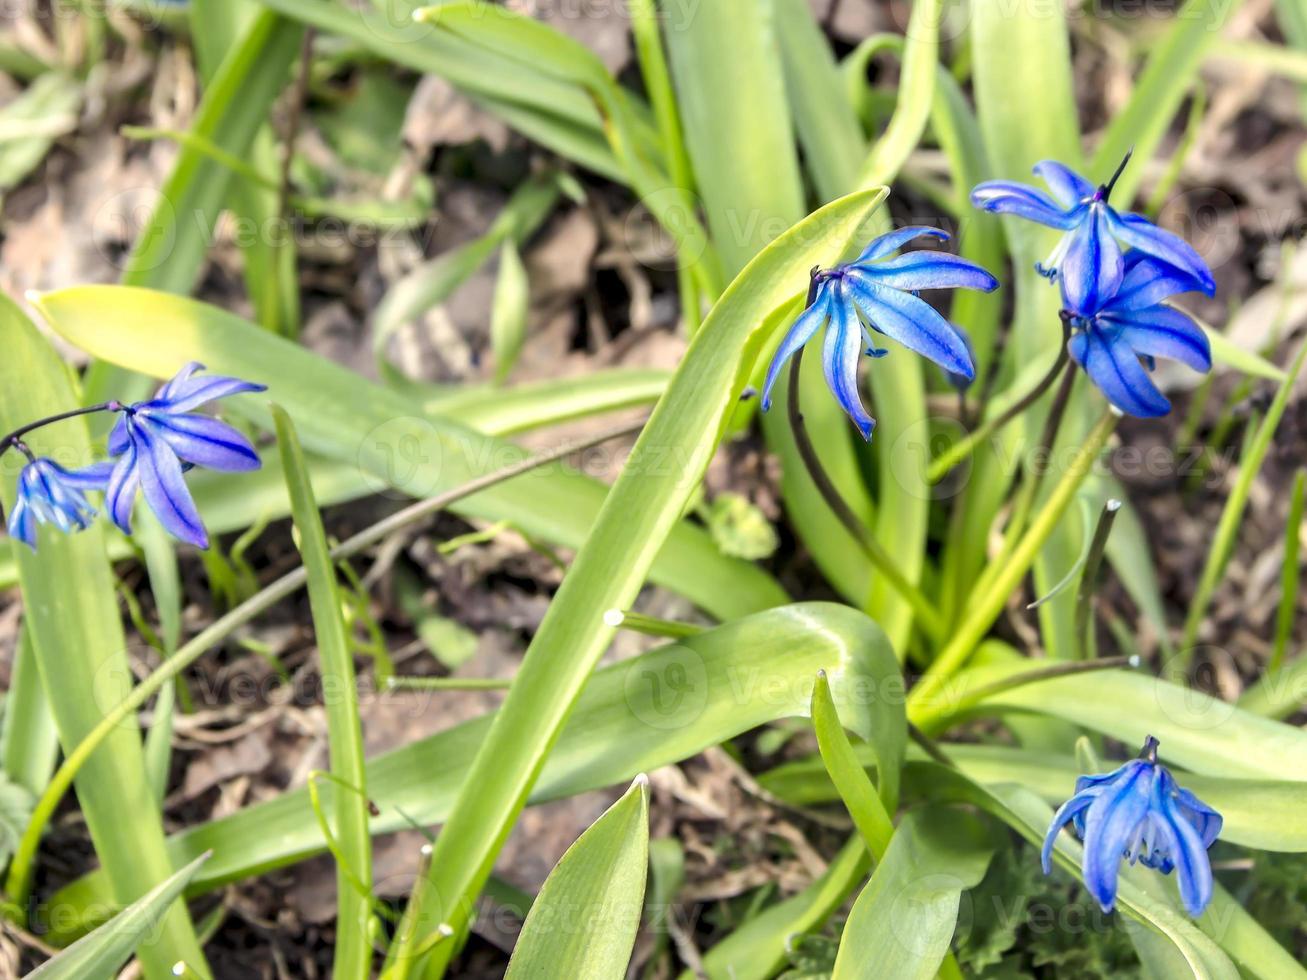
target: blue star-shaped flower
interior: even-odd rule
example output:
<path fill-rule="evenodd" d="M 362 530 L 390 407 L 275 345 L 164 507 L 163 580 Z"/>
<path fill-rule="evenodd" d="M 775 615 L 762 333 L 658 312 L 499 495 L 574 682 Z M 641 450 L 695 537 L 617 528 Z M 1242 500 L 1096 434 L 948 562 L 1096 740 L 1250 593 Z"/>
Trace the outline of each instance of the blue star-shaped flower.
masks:
<path fill-rule="evenodd" d="M 1108 203 L 1110 191 L 1126 162 L 1108 184 L 1096 188 L 1080 175 L 1056 161 L 1042 161 L 1032 169 L 1049 187 L 1053 195 L 1023 183 L 999 180 L 980 183 L 971 194 L 973 204 L 987 211 L 1012 214 L 1067 232 L 1048 259 L 1037 266 L 1042 274 L 1060 279 L 1066 308 L 1076 314 L 1091 313 L 1116 291 L 1123 277 L 1123 247 L 1134 248 L 1163 262 L 1191 282 L 1187 289 L 1213 295 L 1216 288 L 1211 272 L 1199 254 L 1180 237 L 1159 228 L 1142 215 L 1119 212 Z"/>
<path fill-rule="evenodd" d="M 7 525 L 9 535 L 35 550 L 37 546 L 37 524 L 50 522 L 66 533 L 87 528 L 97 512 L 85 498 L 86 491 L 104 490 L 108 481 L 112 464 L 100 463 L 78 470 L 68 470 L 46 457 L 31 459 L 19 475 L 16 500 Z"/>
<path fill-rule="evenodd" d="M 1084 841 L 1082 870 L 1086 886 L 1105 912 L 1111 912 L 1115 903 L 1119 865 L 1123 857 L 1166 874 L 1177 868 L 1182 902 L 1191 915 L 1199 916 L 1211 900 L 1214 884 L 1207 851 L 1220 833 L 1223 818 L 1189 791 L 1179 787 L 1171 773 L 1157 761 L 1158 741 L 1149 735 L 1139 758 L 1106 775 L 1083 776 L 1077 779 L 1075 795 L 1057 810 L 1044 841 L 1041 859 L 1045 875 L 1051 872 L 1051 857 L 1057 834 L 1068 821 L 1073 821 L 1077 835 Z"/>
<path fill-rule="evenodd" d="M 851 263 L 815 272 L 810 303 L 785 335 L 768 370 L 763 391 L 763 410 L 770 408 L 772 390 L 783 365 L 828 322 L 823 353 L 824 376 L 830 389 L 866 439 L 870 439 L 875 423 L 862 405 L 857 384 L 857 369 L 862 354 L 878 358 L 888 352 L 875 347 L 867 326 L 926 357 L 951 374 L 971 381 L 975 371 L 968 343 L 957 328 L 916 294 L 917 290 L 962 287 L 991 291 L 997 287 L 997 280 L 984 269 L 956 255 L 934 251 L 909 252 L 883 262 L 884 257 L 915 238 L 926 236 L 947 241 L 946 232 L 927 227 L 908 227 L 878 237 Z"/>
<path fill-rule="evenodd" d="M 1091 317 L 1069 316 L 1073 332 L 1068 345 L 1069 356 L 1080 365 L 1113 405 L 1129 415 L 1151 418 L 1169 413 L 1171 404 L 1156 387 L 1140 358 L 1152 366 L 1152 358 L 1159 356 L 1177 360 L 1202 373 L 1211 369 L 1211 355 L 1208 337 L 1186 314 L 1163 303 L 1167 297 L 1192 289 L 1192 280 L 1153 257 L 1134 250 L 1125 257 L 1123 278 L 1118 288 Z"/>
<path fill-rule="evenodd" d="M 126 533 L 130 533 L 131 513 L 138 489 L 165 528 L 177 538 L 207 549 L 208 536 L 183 477 L 184 471 L 196 465 L 223 471 L 244 471 L 258 469 L 262 462 L 244 435 L 227 424 L 194 411 L 208 403 L 237 393 L 264 391 L 265 386 L 229 377 L 195 375 L 204 365 L 192 362 L 161 388 L 152 400 L 127 406 L 109 438 L 109 452 L 117 458 L 106 492 L 106 506 L 113 522 Z"/>

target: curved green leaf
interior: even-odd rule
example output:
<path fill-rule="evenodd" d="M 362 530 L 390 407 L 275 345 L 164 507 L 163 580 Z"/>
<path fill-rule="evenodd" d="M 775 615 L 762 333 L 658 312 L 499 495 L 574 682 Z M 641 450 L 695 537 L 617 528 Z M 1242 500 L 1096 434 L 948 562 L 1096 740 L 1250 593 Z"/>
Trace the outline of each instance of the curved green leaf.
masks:
<path fill-rule="evenodd" d="M 649 854 L 648 780 L 641 775 L 629 791 L 578 838 L 547 877 L 526 918 L 505 975 L 505 980 L 527 980 L 547 976 L 574 977 L 598 980 L 621 980 L 625 977 L 642 915 Z"/>
<path fill-rule="evenodd" d="M 900 824 L 885 855 L 855 903 L 843 930 L 832 980 L 931 980 L 948 952 L 957 922 L 962 892 L 977 885 L 984 876 L 994 848 L 980 820 L 964 811 L 940 807 L 931 807 L 911 812 Z"/>

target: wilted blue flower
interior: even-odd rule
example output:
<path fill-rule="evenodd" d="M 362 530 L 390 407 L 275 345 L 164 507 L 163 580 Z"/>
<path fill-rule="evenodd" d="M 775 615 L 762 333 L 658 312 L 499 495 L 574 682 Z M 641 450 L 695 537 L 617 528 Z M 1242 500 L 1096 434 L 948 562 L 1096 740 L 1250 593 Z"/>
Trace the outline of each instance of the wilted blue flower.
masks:
<path fill-rule="evenodd" d="M 109 438 L 109 452 L 117 458 L 106 492 L 106 506 L 113 522 L 126 533 L 130 533 L 131 511 L 139 488 L 164 527 L 176 537 L 202 548 L 208 547 L 208 537 L 183 476 L 184 471 L 196 465 L 223 471 L 257 470 L 262 462 L 246 438 L 231 426 L 194 411 L 214 400 L 240 393 L 266 390 L 265 386 L 230 377 L 214 376 L 195 377 L 204 366 L 193 361 L 162 387 L 152 400 L 127 406 Z"/>
<path fill-rule="evenodd" d="M 1084 842 L 1082 871 L 1086 886 L 1105 912 L 1111 912 L 1115 903 L 1119 865 L 1123 857 L 1166 874 L 1177 868 L 1182 903 L 1192 916 L 1200 915 L 1212 898 L 1213 878 L 1207 851 L 1221 831 L 1222 817 L 1190 792 L 1179 787 L 1171 773 L 1157 761 L 1158 741 L 1149 735 L 1139 757 L 1109 774 L 1079 777 L 1076 783 L 1076 794 L 1056 812 L 1043 844 L 1042 864 L 1045 875 L 1051 872 L 1051 856 L 1056 838 L 1063 825 L 1072 820 L 1077 834 Z"/>
<path fill-rule="evenodd" d="M 814 272 L 810 303 L 786 334 L 769 368 L 763 390 L 763 410 L 770 408 L 772 389 L 784 364 L 827 322 L 823 355 L 824 374 L 831 391 L 867 440 L 876 424 L 863 407 L 857 387 L 857 369 L 861 355 L 880 357 L 889 352 L 875 347 L 867 327 L 895 340 L 937 364 L 947 372 L 969 380 L 975 377 L 970 348 L 956 327 L 916 294 L 917 290 L 962 287 L 992 291 L 998 281 L 984 269 L 956 255 L 934 251 L 909 252 L 886 261 L 878 261 L 915 238 L 926 236 L 947 241 L 946 232 L 927 227 L 907 227 L 876 238 L 853 262 Z"/>
<path fill-rule="evenodd" d="M 1211 369 L 1209 338 L 1186 314 L 1163 303 L 1167 297 L 1192 289 L 1192 280 L 1154 258 L 1136 251 L 1126 255 L 1122 283 L 1092 317 L 1072 316 L 1068 319 L 1073 331 L 1067 351 L 1115 406 L 1131 416 L 1152 417 L 1168 414 L 1171 407 L 1167 398 L 1156 388 L 1140 358 L 1151 368 L 1153 358 L 1159 356 L 1177 360 L 1202 373 Z"/>
<path fill-rule="evenodd" d="M 100 463 L 78 470 L 68 470 L 47 457 L 31 459 L 19 475 L 16 500 L 8 521 L 8 532 L 10 536 L 25 543 L 35 550 L 37 545 L 37 524 L 52 523 L 65 532 L 86 529 L 97 512 L 84 497 L 87 491 L 104 490 L 108 481 L 112 464 Z"/>
<path fill-rule="evenodd" d="M 1159 228 L 1142 215 L 1119 212 L 1108 203 L 1110 191 L 1125 165 L 1125 160 L 1110 182 L 1097 188 L 1075 172 L 1055 161 L 1042 161 L 1032 169 L 1049 186 L 1052 196 L 1037 188 L 1016 182 L 997 180 L 980 183 L 971 194 L 973 204 L 987 211 L 1012 214 L 1067 232 L 1050 256 L 1036 267 L 1043 275 L 1060 279 L 1066 308 L 1077 315 L 1091 313 L 1116 292 L 1123 276 L 1123 247 L 1134 248 L 1172 267 L 1175 274 L 1191 281 L 1186 288 L 1212 295 L 1216 287 L 1209 268 L 1196 251 L 1180 237 Z"/>

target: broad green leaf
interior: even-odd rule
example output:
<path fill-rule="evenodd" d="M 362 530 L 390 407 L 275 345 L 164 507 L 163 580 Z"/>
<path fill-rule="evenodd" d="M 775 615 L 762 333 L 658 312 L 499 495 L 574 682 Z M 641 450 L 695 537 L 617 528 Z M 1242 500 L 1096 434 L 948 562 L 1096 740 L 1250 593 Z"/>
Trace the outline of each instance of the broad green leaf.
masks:
<path fill-rule="evenodd" d="M 557 738 L 585 681 L 611 640 L 613 629 L 601 620 L 602 610 L 630 608 L 650 569 L 654 558 L 686 506 L 722 438 L 764 340 L 759 331 L 768 314 L 804 288 L 807 272 L 814 264 L 829 263 L 849 246 L 852 235 L 884 196 L 884 189 L 850 195 L 809 216 L 763 250 L 728 288 L 694 336 L 666 392 L 650 418 L 533 639 L 505 701 L 500 719 L 477 754 L 465 791 L 436 842 L 429 893 L 439 896 L 444 908 L 426 908 L 419 919 L 423 937 L 446 920 L 457 929 L 530 792 L 550 745 Z M 441 944 L 429 960 L 438 967 L 447 961 L 451 944 Z"/>
<path fill-rule="evenodd" d="M 37 552 L 22 546 L 18 554 L 18 569 L 28 630 L 49 704 L 65 751 L 76 745 L 130 689 L 132 676 L 100 524 L 70 536 L 43 525 Z M 112 879 L 114 896 L 124 904 L 134 901 L 171 872 L 164 846 L 162 823 L 145 776 L 139 732 L 127 727 L 118 729 L 77 776 L 77 796 L 97 853 Z M 45 339 L 10 300 L 0 296 L 0 330 L 5 338 L 5 356 L 0 359 L 0 429 L 7 432 L 37 419 L 69 410 L 79 404 L 68 370 Z M 208 973 L 184 907 L 168 912 L 154 940 L 141 951 L 148 978 L 163 978 L 179 958 Z M 33 451 L 74 467 L 91 462 L 89 437 L 83 419 L 74 419 L 31 433 L 27 440 Z M 8 887 L 11 899 L 25 895 L 35 854 L 16 857 Z M 8 513 L 14 502 L 15 481 L 7 464 L 0 490 Z"/>
<path fill-rule="evenodd" d="M 490 328 L 491 343 L 495 366 L 495 380 L 502 385 L 512 369 L 524 343 L 529 309 L 529 283 L 525 267 L 517 248 L 510 239 L 500 248 L 500 263 L 494 296 Z"/>
<path fill-rule="evenodd" d="M 321 671 L 327 723 L 330 770 L 338 783 L 332 786 L 333 834 L 337 843 L 337 915 L 333 975 L 343 980 L 368 974 L 373 953 L 369 939 L 371 912 L 371 846 L 363 745 L 358 706 L 358 688 L 353 661 L 353 646 L 342 616 L 342 604 L 329 547 L 308 476 L 304 456 L 290 418 L 280 406 L 273 409 L 279 451 L 291 500 L 300 553 L 307 571 L 310 606 Z"/>
<path fill-rule="evenodd" d="M 112 919 L 47 961 L 27 976 L 27 980 L 111 980 L 134 950 L 157 925 L 182 894 L 185 888 L 209 857 L 202 854 L 120 912 Z M 185 964 L 195 970 L 196 964 L 185 959 Z M 166 975 L 175 975 L 170 969 Z"/>
<path fill-rule="evenodd" d="M 1260 378 L 1280 383 L 1285 380 L 1285 371 L 1257 353 L 1246 349 L 1234 343 L 1221 331 L 1204 323 L 1202 325 L 1210 343 L 1213 363 L 1226 365 L 1251 377 Z"/>
<path fill-rule="evenodd" d="M 228 170 L 193 147 L 182 147 L 149 220 L 140 231 L 123 273 L 124 284 L 188 294 L 202 269 L 215 222 L 227 197 L 231 176 Z M 302 28 L 266 11 L 253 20 L 239 44 L 230 50 L 205 92 L 190 132 L 236 156 L 244 154 L 265 122 L 268 110 L 283 86 L 290 64 L 299 50 Z M 115 398 L 129 402 L 148 394 L 148 380 L 129 375 L 108 364 L 94 364 L 87 374 L 84 394 L 89 404 Z"/>
<path fill-rule="evenodd" d="M 950 946 L 957 921 L 962 892 L 980 883 L 994 850 L 983 825 L 975 817 L 960 810 L 930 807 L 909 813 L 897 829 L 885 855 L 855 903 L 843 931 L 832 980 L 929 980 L 936 974 Z"/>
<path fill-rule="evenodd" d="M 1241 969 L 1241 974 L 1267 980 L 1303 980 L 1307 975 L 1307 969 L 1289 952 L 1275 940 L 1234 896 L 1217 882 L 1211 903 L 1198 922 L 1199 927 L 1221 947 Z"/>
<path fill-rule="evenodd" d="M 840 722 L 825 673 L 819 673 L 814 688 L 811 710 L 812 721 L 822 759 L 853 822 L 869 851 L 878 861 L 883 857 L 894 831 L 890 815 L 895 807 L 887 807 L 861 766 Z M 878 775 L 886 774 L 900 768 L 892 764 L 878 768 Z"/>
<path fill-rule="evenodd" d="M 642 916 L 649 854 L 648 780 L 641 775 L 629 791 L 578 838 L 547 877 L 523 925 L 506 972 L 505 980 L 531 980 L 543 976 L 582 977 L 592 980 L 624 980 Z"/>
<path fill-rule="evenodd" d="M 0 202 L 8 191 L 19 185 L 44 159 L 56 139 L 76 129 L 83 96 L 82 82 L 61 72 L 48 72 L 38 77 L 20 94 L 0 109 Z"/>
<path fill-rule="evenodd" d="M 771 721 L 808 714 L 813 676 L 824 668 L 831 681 L 835 703 L 854 712 L 841 720 L 853 732 L 869 731 L 871 720 L 856 713 L 874 713 L 900 697 L 879 688 L 869 665 L 894 657 L 882 632 L 863 615 L 842 605 L 815 603 L 783 607 L 733 622 L 594 672 L 532 789 L 531 802 L 543 802 L 630 780 L 636 774 L 671 764 Z M 303 787 L 213 822 L 181 831 L 170 840 L 172 858 L 182 861 L 211 848 L 215 856 L 196 881 L 194 891 L 205 891 L 321 853 L 325 844 Z M 368 761 L 367 790 L 381 812 L 370 823 L 373 835 L 410 828 L 409 818 L 423 825 L 444 823 L 495 718 L 492 714 L 467 722 Z M 106 899 L 104 876 L 98 871 L 61 891 L 54 900 L 82 910 Z M 392 711 L 413 710 L 413 701 L 396 699 Z M 854 858 L 866 852 L 857 841 Z"/>
<path fill-rule="evenodd" d="M 20 784 L 11 781 L 7 775 L 0 775 L 0 867 L 6 866 L 14 853 L 23 831 L 31 818 L 36 799 L 32 791 Z"/>
<path fill-rule="evenodd" d="M 38 301 L 54 329 L 92 354 L 146 374 L 167 378 L 187 361 L 198 360 L 215 372 L 269 383 L 271 396 L 289 412 L 307 450 L 361 470 L 372 493 L 392 489 L 411 496 L 429 496 L 526 455 L 507 442 L 482 436 L 461 424 L 436 416 L 426 416 L 411 400 L 224 311 L 180 297 L 123 287 L 85 286 L 43 295 Z M 583 543 L 607 490 L 602 484 L 570 470 L 551 468 L 479 493 L 454 508 L 458 513 L 493 521 L 506 520 L 527 534 L 573 548 Z M 675 589 L 693 587 L 693 600 L 721 620 L 783 601 L 783 594 L 762 572 L 747 564 L 722 558 L 703 531 L 683 523 L 670 534 L 669 545 L 653 569 L 652 579 Z M 267 429 L 271 424 L 263 400 L 235 399 L 230 409 Z M 645 464 L 662 471 L 661 482 L 674 482 L 681 472 L 682 458 L 666 454 Z"/>

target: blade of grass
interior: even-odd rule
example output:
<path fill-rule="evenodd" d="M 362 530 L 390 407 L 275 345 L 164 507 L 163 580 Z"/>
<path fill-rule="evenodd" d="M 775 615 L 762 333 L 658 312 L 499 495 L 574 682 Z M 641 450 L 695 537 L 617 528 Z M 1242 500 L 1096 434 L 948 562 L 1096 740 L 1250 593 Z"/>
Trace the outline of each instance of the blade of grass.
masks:
<path fill-rule="evenodd" d="M 885 805 L 856 756 L 839 719 L 826 676 L 820 671 L 815 684 L 810 711 L 822 760 L 867 849 L 878 862 L 882 859 L 894 833 L 894 827 Z"/>
<path fill-rule="evenodd" d="M 67 752 L 104 719 L 105 707 L 127 696 L 132 675 L 99 524 L 77 535 L 65 535 L 44 529 L 39 554 L 24 547 L 17 560 L 27 623 L 48 702 Z M 109 873 L 117 900 L 127 905 L 172 873 L 164 847 L 162 823 L 145 776 L 139 733 L 133 725 L 111 728 L 101 752 L 88 762 L 77 781 L 78 799 L 98 855 Z M 7 351 L 0 361 L 0 425 L 6 432 L 35 419 L 66 411 L 78 404 L 65 364 L 12 301 L 0 296 L 0 319 Z M 158 931 L 140 953 L 149 980 L 167 977 L 173 963 L 182 958 L 208 974 L 186 910 L 178 906 L 165 915 Z M 90 463 L 90 441 L 81 418 L 30 434 L 31 449 L 75 465 Z M 14 503 L 14 482 L 6 480 L 1 488 L 8 510 Z M 27 888 L 12 889 L 9 897 L 21 903 Z"/>
<path fill-rule="evenodd" d="M 135 540 L 141 547 L 160 624 L 159 635 L 165 657 L 175 653 L 181 637 L 182 590 L 176 552 L 172 540 L 152 512 L 145 511 L 136 518 Z M 170 685 L 161 690 L 153 709 L 151 724 L 146 734 L 144 746 L 146 769 L 156 802 L 162 810 L 171 768 L 171 747 L 176 696 L 176 685 Z"/>
<path fill-rule="evenodd" d="M 371 848 L 358 694 L 351 643 L 341 613 L 341 602 L 333 562 L 308 475 L 303 452 L 289 416 L 280 407 L 273 408 L 279 450 L 291 500 L 300 553 L 303 559 L 321 671 L 327 722 L 331 773 L 342 785 L 356 789 L 356 793 L 333 787 L 335 835 L 342 863 L 336 871 L 337 911 L 333 974 L 339 980 L 363 976 L 369 973 L 373 954 L 370 943 Z"/>
<path fill-rule="evenodd" d="M 1296 616 L 1300 570 L 1300 547 L 1304 510 L 1304 491 L 1307 486 L 1307 470 L 1300 469 L 1295 478 L 1285 531 L 1281 578 L 1281 596 L 1277 611 L 1275 636 L 1272 654 L 1267 666 L 1267 674 L 1274 674 L 1282 667 Z"/>

